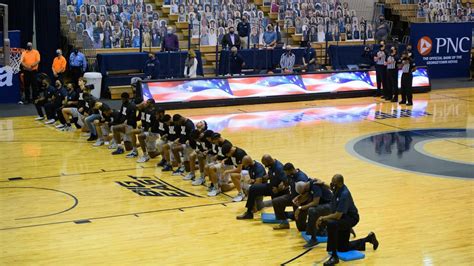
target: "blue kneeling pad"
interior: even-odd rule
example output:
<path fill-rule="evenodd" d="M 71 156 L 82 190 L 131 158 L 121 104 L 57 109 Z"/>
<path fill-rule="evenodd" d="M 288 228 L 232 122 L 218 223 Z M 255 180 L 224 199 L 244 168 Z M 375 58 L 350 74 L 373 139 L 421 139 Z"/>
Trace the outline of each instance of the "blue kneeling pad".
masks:
<path fill-rule="evenodd" d="M 357 260 L 365 258 L 365 254 L 359 251 L 355 250 L 350 250 L 352 251 L 341 252 L 337 252 L 338 258 L 344 261 L 348 261 Z M 329 253 L 330 255 L 330 252 Z"/>
<path fill-rule="evenodd" d="M 301 235 L 306 242 L 309 242 L 311 238 L 311 235 L 307 235 L 306 232 L 307 231 L 303 231 L 302 230 Z M 316 236 L 318 242 L 321 243 L 326 243 L 327 241 L 327 237 L 325 236 Z"/>
<path fill-rule="evenodd" d="M 262 213 L 261 215 L 261 219 L 263 223 L 268 223 L 275 224 L 279 223 L 286 222 L 285 220 L 277 220 L 275 214 L 273 213 Z M 285 216 L 288 217 L 292 215 L 292 212 L 285 212 Z"/>

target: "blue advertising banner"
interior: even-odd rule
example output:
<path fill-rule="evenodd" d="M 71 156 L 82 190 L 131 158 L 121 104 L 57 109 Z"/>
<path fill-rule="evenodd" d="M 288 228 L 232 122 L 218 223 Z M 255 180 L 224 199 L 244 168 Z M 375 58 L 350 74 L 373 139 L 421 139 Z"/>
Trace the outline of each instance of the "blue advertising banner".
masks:
<path fill-rule="evenodd" d="M 414 53 L 416 65 L 423 66 L 427 66 L 431 78 L 469 77 L 470 54 L 472 43 L 472 30 L 474 23 L 464 23 L 415 23 L 411 24 L 411 33 L 410 38 Z"/>

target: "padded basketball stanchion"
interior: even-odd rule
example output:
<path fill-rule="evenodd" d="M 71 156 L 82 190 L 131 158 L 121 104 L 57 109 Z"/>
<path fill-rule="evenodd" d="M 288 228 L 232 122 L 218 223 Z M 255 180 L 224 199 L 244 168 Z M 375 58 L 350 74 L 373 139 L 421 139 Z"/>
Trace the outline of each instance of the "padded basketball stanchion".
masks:
<path fill-rule="evenodd" d="M 274 224 L 285 222 L 282 220 L 277 220 L 275 214 L 273 213 L 262 213 L 261 215 L 261 219 L 263 223 L 267 223 Z M 289 212 L 285 212 L 286 216 L 287 217 L 291 215 L 293 213 Z"/>
<path fill-rule="evenodd" d="M 350 250 L 352 251 L 341 252 L 337 252 L 338 258 L 344 261 L 348 261 L 359 260 L 365 258 L 365 254 L 359 251 L 355 250 Z M 327 253 L 331 254 L 330 252 Z"/>
<path fill-rule="evenodd" d="M 301 235 L 306 242 L 309 242 L 311 238 L 311 235 L 307 235 L 306 232 L 307 231 L 303 231 L 302 230 Z M 318 242 L 321 243 L 327 243 L 327 237 L 323 236 L 316 236 Z"/>

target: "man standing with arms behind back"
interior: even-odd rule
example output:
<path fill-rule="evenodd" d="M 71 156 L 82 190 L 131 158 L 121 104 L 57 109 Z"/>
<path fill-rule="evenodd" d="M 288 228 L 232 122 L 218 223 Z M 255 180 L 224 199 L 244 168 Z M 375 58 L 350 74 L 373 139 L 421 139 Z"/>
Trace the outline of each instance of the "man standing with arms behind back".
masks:
<path fill-rule="evenodd" d="M 54 58 L 52 66 L 52 70 L 54 78 L 55 81 L 60 80 L 62 84 L 63 82 L 63 74 L 66 70 L 67 63 L 66 60 L 62 54 L 62 53 L 61 49 L 57 49 L 56 52 L 57 56 Z"/>
<path fill-rule="evenodd" d="M 70 54 L 69 61 L 70 68 L 72 81 L 77 87 L 79 78 L 82 77 L 83 73 L 86 71 L 87 67 L 87 61 L 84 54 L 80 52 L 77 48 L 74 48 L 72 53 Z"/>
<path fill-rule="evenodd" d="M 30 103 L 39 96 L 36 78 L 38 72 L 38 68 L 40 61 L 40 54 L 35 48 L 34 50 L 31 42 L 27 42 L 27 49 L 22 53 L 21 60 L 21 65 L 23 69 L 24 77 L 25 101 L 25 102 Z M 31 89 L 31 95 L 30 92 L 30 87 Z"/>

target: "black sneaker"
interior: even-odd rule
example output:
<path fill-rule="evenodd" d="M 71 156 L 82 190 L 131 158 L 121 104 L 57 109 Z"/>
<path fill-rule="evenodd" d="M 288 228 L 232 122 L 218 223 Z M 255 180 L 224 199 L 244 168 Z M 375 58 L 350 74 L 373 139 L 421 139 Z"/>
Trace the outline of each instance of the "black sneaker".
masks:
<path fill-rule="evenodd" d="M 245 212 L 245 213 L 236 217 L 236 219 L 241 220 L 249 219 L 253 219 L 253 213 L 249 212 Z"/>
<path fill-rule="evenodd" d="M 162 171 L 165 172 L 173 171 L 173 169 L 171 165 L 170 164 L 166 164 L 163 168 Z"/>
<path fill-rule="evenodd" d="M 162 167 L 166 165 L 167 161 L 163 158 L 157 165 L 158 167 Z"/>
<path fill-rule="evenodd" d="M 94 141 L 98 139 L 99 138 L 95 135 L 91 135 L 87 140 L 88 141 Z"/>
<path fill-rule="evenodd" d="M 319 244 L 319 242 L 315 239 L 311 238 L 304 246 L 304 248 L 312 248 Z"/>
<path fill-rule="evenodd" d="M 120 147 L 118 148 L 110 154 L 114 155 L 124 154 L 122 153 L 124 153 L 124 149 Z"/>

